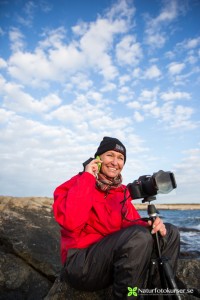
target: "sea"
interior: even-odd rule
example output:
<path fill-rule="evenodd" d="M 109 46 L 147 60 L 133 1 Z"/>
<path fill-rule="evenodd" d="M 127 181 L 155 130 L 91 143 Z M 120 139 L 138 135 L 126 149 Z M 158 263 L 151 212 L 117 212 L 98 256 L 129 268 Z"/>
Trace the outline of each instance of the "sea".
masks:
<path fill-rule="evenodd" d="M 170 223 L 176 225 L 179 229 L 181 241 L 181 253 L 185 256 L 192 256 L 199 257 L 200 259 L 200 210 L 173 210 L 169 209 L 171 210 L 159 210 L 159 212 L 158 216 L 162 219 L 164 223 Z M 142 217 L 144 217 L 148 216 L 146 211 L 140 210 L 139 212 Z"/>

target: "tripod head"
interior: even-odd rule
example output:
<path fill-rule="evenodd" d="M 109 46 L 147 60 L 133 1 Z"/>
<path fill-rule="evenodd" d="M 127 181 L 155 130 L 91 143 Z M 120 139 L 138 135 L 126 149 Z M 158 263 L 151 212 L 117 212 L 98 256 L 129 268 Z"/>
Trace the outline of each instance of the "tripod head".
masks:
<path fill-rule="evenodd" d="M 156 196 L 148 196 L 150 197 L 145 197 L 142 201 L 142 203 L 144 203 L 148 202 L 147 211 L 150 221 L 151 220 L 153 219 L 154 220 L 159 213 L 159 212 L 156 208 L 154 204 L 150 203 L 155 200 L 156 200 Z"/>
<path fill-rule="evenodd" d="M 154 204 L 151 203 L 151 201 L 156 200 L 156 197 L 154 196 L 147 196 L 149 197 L 145 197 L 142 201 L 142 203 L 144 203 L 148 202 L 147 211 L 149 217 L 147 218 L 142 218 L 143 220 L 148 221 L 152 221 L 152 225 L 151 226 L 153 230 L 153 222 L 156 218 L 159 213 L 159 212 L 156 208 Z M 157 251 L 159 258 L 161 258 L 161 254 L 159 238 L 158 232 L 156 232 L 154 236 L 156 243 L 157 247 Z"/>

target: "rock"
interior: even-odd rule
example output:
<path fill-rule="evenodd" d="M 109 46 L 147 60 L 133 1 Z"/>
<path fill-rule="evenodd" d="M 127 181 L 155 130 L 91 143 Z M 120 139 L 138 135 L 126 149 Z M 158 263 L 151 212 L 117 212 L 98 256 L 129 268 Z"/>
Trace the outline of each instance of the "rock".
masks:
<path fill-rule="evenodd" d="M 75 290 L 67 283 L 63 280 L 64 274 L 59 275 L 62 268 L 60 261 L 60 231 L 59 227 L 55 221 L 52 212 L 52 207 L 53 199 L 40 197 L 24 198 L 6 197 L 0 196 L 0 258 L 0 300 L 63 300 L 74 300 L 78 299 L 87 300 L 98 300 L 102 299 L 107 300 L 111 299 L 111 287 L 101 291 L 90 293 Z M 200 259 L 188 256 L 185 254 L 184 258 L 179 260 L 178 269 L 178 277 L 190 288 L 199 288 L 200 276 Z"/>
<path fill-rule="evenodd" d="M 46 278 L 36 271 L 25 262 L 21 259 L 12 254 L 0 252 L 0 266 L 1 270 L 0 277 L 0 299 L 5 300 L 18 299 L 23 300 L 27 299 L 31 300 L 42 299 L 51 287 L 51 282 Z"/>
<path fill-rule="evenodd" d="M 111 300 L 112 298 L 112 289 L 111 287 L 100 291 L 92 292 L 79 291 L 74 289 L 63 279 L 59 277 L 55 280 L 55 281 L 47 296 L 43 299 L 46 300 Z"/>
<path fill-rule="evenodd" d="M 15 299 L 26 300 L 33 299 L 38 300 L 43 299 L 48 292 L 60 271 L 61 267 L 60 258 L 60 249 L 59 240 L 60 236 L 59 227 L 54 220 L 51 207 L 52 205 L 52 199 L 46 198 L 22 198 L 4 197 L 0 196 L 0 214 L 1 216 L 0 223 L 0 299 L 3 300 Z"/>
<path fill-rule="evenodd" d="M 188 288 L 193 288 L 200 289 L 200 259 L 179 259 L 178 269 L 177 272 L 177 276 L 181 281 L 185 283 Z"/>
<path fill-rule="evenodd" d="M 56 279 L 53 285 L 48 294 L 43 300 L 80 300 L 78 299 L 85 300 L 112 300 L 112 287 L 107 288 L 107 289 L 95 292 L 89 292 L 81 291 L 81 292 L 74 289 L 68 284 L 65 276 L 61 272 L 61 276 Z M 200 289 L 200 260 L 196 259 L 180 259 L 179 261 L 177 273 L 177 285 L 179 289 L 185 289 L 187 286 L 187 289 Z M 186 294 L 182 294 L 181 297 L 182 300 L 195 299 L 197 298 Z"/>

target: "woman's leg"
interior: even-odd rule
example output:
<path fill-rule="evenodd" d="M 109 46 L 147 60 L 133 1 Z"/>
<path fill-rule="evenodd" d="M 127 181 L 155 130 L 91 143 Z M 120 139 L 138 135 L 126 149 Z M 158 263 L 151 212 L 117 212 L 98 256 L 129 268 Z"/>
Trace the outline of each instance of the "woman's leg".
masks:
<path fill-rule="evenodd" d="M 113 295 L 114 299 L 127 299 L 128 287 L 138 287 L 142 288 L 146 277 L 151 257 L 153 246 L 153 240 L 149 229 L 141 226 L 136 225 L 121 230 L 104 238 L 99 242 L 85 249 L 70 249 L 66 264 L 67 277 L 70 284 L 77 289 L 92 291 L 102 289 L 113 283 Z"/>
<path fill-rule="evenodd" d="M 178 259 L 180 252 L 180 234 L 177 227 L 171 224 L 167 223 L 165 223 L 166 228 L 167 230 L 167 234 L 165 238 L 165 245 L 162 252 L 162 256 L 166 257 L 169 259 L 169 263 L 171 264 L 172 269 L 174 272 L 175 273 L 176 271 Z"/>

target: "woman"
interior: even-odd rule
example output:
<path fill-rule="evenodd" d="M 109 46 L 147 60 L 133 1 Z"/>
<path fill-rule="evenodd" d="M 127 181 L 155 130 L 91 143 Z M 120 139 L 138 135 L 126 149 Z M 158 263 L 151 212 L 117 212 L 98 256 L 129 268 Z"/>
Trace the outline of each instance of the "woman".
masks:
<path fill-rule="evenodd" d="M 83 290 L 93 291 L 105 288 L 111 284 L 113 285 L 113 299 L 127 299 L 128 287 L 132 287 L 145 288 L 144 284 L 153 252 L 153 240 L 152 235 L 158 232 L 164 237 L 166 242 L 163 251 L 163 255 L 171 258 L 170 262 L 174 272 L 175 270 L 179 252 L 179 234 L 176 228 L 168 223 L 166 226 L 158 216 L 153 223 L 153 231 L 150 230 L 152 224 L 139 220 L 140 216 L 131 202 L 126 186 L 122 184 L 122 179 L 121 172 L 126 161 L 126 148 L 118 139 L 109 137 L 104 137 L 99 146 L 95 154 L 95 158 L 90 161 L 85 167 L 84 172 L 78 174 L 57 188 L 54 193 L 54 197 L 55 201 L 53 207 L 55 218 L 61 227 L 61 253 L 62 261 L 65 266 L 67 275 L 67 279 L 72 286 L 78 289 Z M 124 192 L 127 200 L 123 206 Z M 155 276 L 155 285 L 159 284 Z M 98 165 L 101 164 L 100 171 Z"/>

